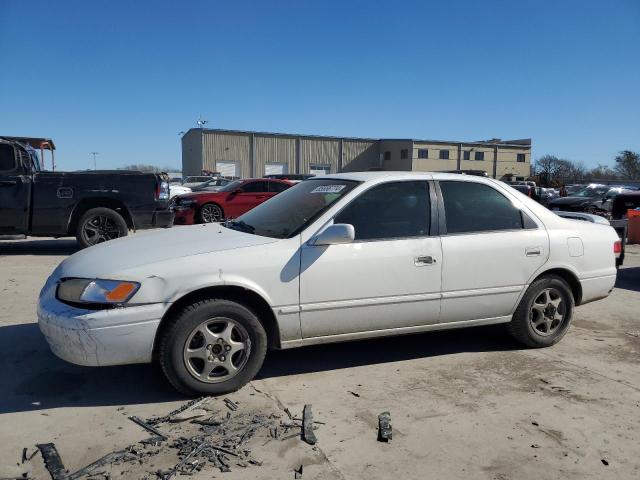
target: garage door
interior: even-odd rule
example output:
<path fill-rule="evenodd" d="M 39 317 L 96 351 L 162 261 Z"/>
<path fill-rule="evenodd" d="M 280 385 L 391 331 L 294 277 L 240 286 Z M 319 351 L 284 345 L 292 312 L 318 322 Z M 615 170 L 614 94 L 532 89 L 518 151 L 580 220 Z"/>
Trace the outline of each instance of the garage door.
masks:
<path fill-rule="evenodd" d="M 228 177 L 238 177 L 237 166 L 237 162 L 229 161 L 216 161 L 216 167 L 217 171 L 223 176 Z"/>
<path fill-rule="evenodd" d="M 280 175 L 285 174 L 287 173 L 286 168 L 286 164 L 284 163 L 266 163 L 265 166 L 265 175 Z"/>

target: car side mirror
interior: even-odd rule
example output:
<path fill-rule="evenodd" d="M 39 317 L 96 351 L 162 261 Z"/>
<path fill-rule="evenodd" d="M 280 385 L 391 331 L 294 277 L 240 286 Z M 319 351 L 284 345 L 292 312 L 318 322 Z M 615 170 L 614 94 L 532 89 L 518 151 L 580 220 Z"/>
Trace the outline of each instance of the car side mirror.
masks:
<path fill-rule="evenodd" d="M 335 224 L 331 225 L 319 234 L 312 240 L 311 245 L 318 246 L 324 246 L 342 244 L 348 244 L 353 242 L 355 238 L 355 230 L 352 224 Z"/>

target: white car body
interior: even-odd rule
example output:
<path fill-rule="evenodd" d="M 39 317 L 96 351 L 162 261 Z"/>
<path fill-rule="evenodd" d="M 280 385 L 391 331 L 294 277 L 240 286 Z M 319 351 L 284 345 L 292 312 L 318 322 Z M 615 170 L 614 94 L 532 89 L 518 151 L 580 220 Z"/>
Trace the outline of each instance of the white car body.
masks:
<path fill-rule="evenodd" d="M 172 306 L 189 294 L 206 289 L 233 289 L 261 299 L 273 315 L 276 332 L 271 348 L 281 348 L 388 335 L 509 322 L 528 286 L 544 272 L 555 272 L 566 277 L 576 292 L 576 305 L 606 297 L 613 288 L 616 277 L 613 243 L 619 238 L 610 226 L 564 219 L 499 181 L 481 177 L 441 173 L 363 172 L 325 176 L 321 179 L 354 180 L 361 183 L 311 222 L 295 237 L 280 239 L 254 235 L 226 228 L 219 224 L 197 225 L 145 233 L 104 243 L 78 252 L 61 263 L 48 279 L 40 295 L 38 313 L 40 327 L 55 354 L 72 363 L 87 365 L 108 365 L 151 362 L 158 329 Z M 386 182 L 408 180 L 473 182 L 491 186 L 534 221 L 534 228 L 463 234 L 439 235 L 371 241 L 361 241 L 325 247 L 314 246 L 310 242 L 331 223 L 337 212 L 370 187 Z M 139 282 L 141 287 L 125 307 L 95 310 L 65 304 L 56 298 L 57 284 L 64 278 L 110 279 Z"/>
<path fill-rule="evenodd" d="M 175 196 L 189 193 L 193 192 L 191 188 L 180 185 L 174 185 L 170 184 L 169 187 L 169 191 L 170 199 L 174 198 Z"/>

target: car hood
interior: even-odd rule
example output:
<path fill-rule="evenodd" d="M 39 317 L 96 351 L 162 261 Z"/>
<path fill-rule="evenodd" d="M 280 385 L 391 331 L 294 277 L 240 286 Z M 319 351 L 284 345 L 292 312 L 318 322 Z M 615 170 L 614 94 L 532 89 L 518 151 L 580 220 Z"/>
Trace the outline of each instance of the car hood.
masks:
<path fill-rule="evenodd" d="M 255 246 L 276 242 L 277 239 L 254 235 L 226 228 L 218 224 L 204 224 L 149 231 L 110 241 L 79 251 L 64 261 L 57 269 L 57 278 L 72 277 L 89 278 L 108 277 L 122 271 L 142 266 L 177 258 Z"/>
<path fill-rule="evenodd" d="M 560 198 L 553 199 L 549 204 L 555 206 L 570 205 L 574 205 L 589 204 L 593 202 L 597 197 L 564 197 Z"/>

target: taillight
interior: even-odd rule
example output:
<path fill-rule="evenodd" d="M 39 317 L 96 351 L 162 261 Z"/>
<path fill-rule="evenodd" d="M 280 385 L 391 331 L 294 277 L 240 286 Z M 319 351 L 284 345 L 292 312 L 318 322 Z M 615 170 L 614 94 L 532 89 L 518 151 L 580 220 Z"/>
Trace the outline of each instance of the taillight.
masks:
<path fill-rule="evenodd" d="M 622 252 L 622 244 L 621 240 L 618 240 L 614 242 L 613 247 L 613 252 L 616 254 L 618 254 Z"/>
<path fill-rule="evenodd" d="M 155 196 L 156 200 L 168 200 L 169 198 L 169 186 L 167 182 L 162 181 L 156 184 Z"/>

